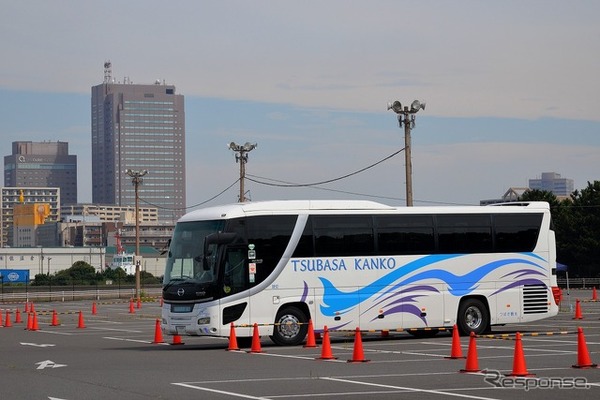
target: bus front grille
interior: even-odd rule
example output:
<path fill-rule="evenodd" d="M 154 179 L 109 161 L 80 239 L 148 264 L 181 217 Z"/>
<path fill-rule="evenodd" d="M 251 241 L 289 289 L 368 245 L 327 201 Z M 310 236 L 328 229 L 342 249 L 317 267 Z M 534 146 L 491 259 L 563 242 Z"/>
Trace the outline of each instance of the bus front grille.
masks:
<path fill-rule="evenodd" d="M 548 313 L 549 302 L 548 295 L 548 288 L 544 285 L 524 285 L 523 290 L 523 314 L 533 314 Z"/>

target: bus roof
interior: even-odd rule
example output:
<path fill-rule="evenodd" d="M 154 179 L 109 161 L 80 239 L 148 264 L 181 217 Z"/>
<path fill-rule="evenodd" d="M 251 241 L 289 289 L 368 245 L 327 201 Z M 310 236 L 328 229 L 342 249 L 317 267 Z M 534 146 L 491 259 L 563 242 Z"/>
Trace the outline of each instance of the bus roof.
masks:
<path fill-rule="evenodd" d="M 349 211 L 354 214 L 363 211 L 375 211 L 383 213 L 393 213 L 397 212 L 408 213 L 455 213 L 484 212 L 494 207 L 494 212 L 513 212 L 519 210 L 527 211 L 536 210 L 549 210 L 549 204 L 545 202 L 527 202 L 494 204 L 486 206 L 438 206 L 416 207 L 395 207 L 371 201 L 357 200 L 274 200 L 272 201 L 264 201 L 230 204 L 205 208 L 193 211 L 183 216 L 179 221 L 184 222 L 192 221 L 236 218 L 253 215 L 322 213 L 326 214 L 337 211 Z"/>

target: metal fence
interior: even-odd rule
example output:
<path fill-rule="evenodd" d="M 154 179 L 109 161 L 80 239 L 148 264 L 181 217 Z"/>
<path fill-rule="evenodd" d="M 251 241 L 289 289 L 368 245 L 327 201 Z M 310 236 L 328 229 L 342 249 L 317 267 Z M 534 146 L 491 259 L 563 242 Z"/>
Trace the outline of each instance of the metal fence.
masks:
<path fill-rule="evenodd" d="M 135 297 L 135 286 L 123 286 L 112 288 L 108 288 L 105 286 L 92 287 L 72 286 L 40 287 L 30 286 L 28 287 L 9 288 L 4 288 L 0 296 L 0 303 L 9 303 L 31 301 L 41 302 L 52 301 L 98 300 L 107 299 L 130 299 Z M 159 298 L 162 294 L 162 289 L 161 285 L 153 285 L 141 288 L 141 297 L 148 298 Z"/>
<path fill-rule="evenodd" d="M 117 287 L 99 286 L 55 286 L 51 287 L 45 286 L 29 286 L 7 287 L 3 286 L 0 295 L 0 303 L 6 303 L 30 301 L 62 301 L 89 300 L 116 299 L 130 299 L 135 297 L 135 286 L 131 285 L 121 285 Z M 558 285 L 562 288 L 590 288 L 595 287 L 600 288 L 600 278 L 558 278 Z M 162 285 L 146 285 L 141 288 L 141 297 L 159 298 L 162 294 Z"/>
<path fill-rule="evenodd" d="M 561 288 L 585 288 L 600 287 L 600 278 L 591 278 L 557 278 L 558 284 Z"/>

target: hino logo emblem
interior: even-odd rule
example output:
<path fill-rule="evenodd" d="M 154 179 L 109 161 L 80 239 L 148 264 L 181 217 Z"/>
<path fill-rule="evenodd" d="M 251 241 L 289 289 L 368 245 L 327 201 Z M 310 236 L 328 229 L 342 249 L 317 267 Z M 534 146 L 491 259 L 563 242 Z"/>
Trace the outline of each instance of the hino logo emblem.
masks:
<path fill-rule="evenodd" d="M 177 292 L 178 297 L 179 296 L 183 296 L 185 292 L 186 291 L 182 288 L 179 288 Z"/>

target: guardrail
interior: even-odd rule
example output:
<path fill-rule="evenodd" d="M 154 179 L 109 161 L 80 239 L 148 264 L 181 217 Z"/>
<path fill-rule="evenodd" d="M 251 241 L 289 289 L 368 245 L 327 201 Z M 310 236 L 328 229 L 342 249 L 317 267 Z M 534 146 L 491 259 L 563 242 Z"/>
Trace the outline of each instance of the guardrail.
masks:
<path fill-rule="evenodd" d="M 41 302 L 56 301 L 95 300 L 110 299 L 130 299 L 135 297 L 135 288 L 95 289 L 72 290 L 22 291 L 7 293 L 0 293 L 0 303 L 9 303 L 31 301 Z M 162 294 L 162 289 L 159 287 L 143 288 L 141 291 L 144 298 L 151 297 L 159 298 Z"/>
<path fill-rule="evenodd" d="M 585 288 L 600 287 L 600 278 L 569 278 L 567 283 L 567 278 L 557 278 L 558 285 L 562 288 L 567 288 L 567 286 L 570 288 Z"/>
<path fill-rule="evenodd" d="M 31 288 L 15 291 L 13 290 L 0 293 L 0 303 L 6 303 L 30 301 L 63 301 L 114 299 L 130 299 L 135 297 L 135 287 L 125 287 L 105 289 L 92 288 L 83 290 L 80 286 L 74 289 L 45 290 L 39 287 L 29 287 Z M 558 284 L 561 288 L 590 288 L 595 287 L 600 288 L 600 278 L 569 278 L 567 283 L 567 278 L 557 278 Z M 158 287 L 143 287 L 141 290 L 143 297 L 154 297 L 159 298 L 162 294 L 162 289 L 159 285 Z"/>

